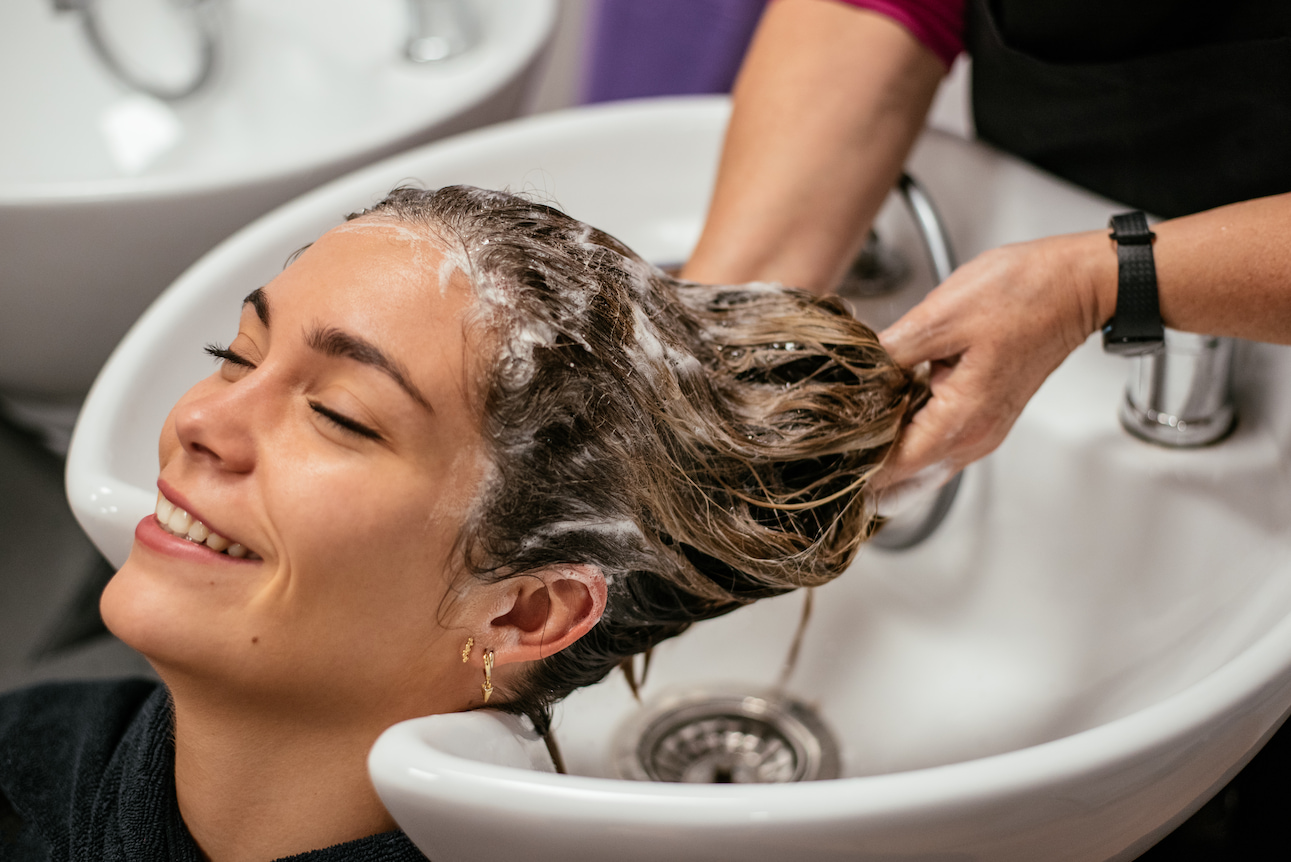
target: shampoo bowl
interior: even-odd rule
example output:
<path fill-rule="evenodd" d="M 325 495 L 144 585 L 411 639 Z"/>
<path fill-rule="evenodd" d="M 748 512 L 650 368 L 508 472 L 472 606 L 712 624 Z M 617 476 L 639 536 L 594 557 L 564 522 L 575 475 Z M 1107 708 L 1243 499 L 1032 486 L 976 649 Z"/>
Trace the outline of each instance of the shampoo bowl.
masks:
<path fill-rule="evenodd" d="M 1291 376 L 1291 350 L 1242 344 L 1237 369 L 1240 426 L 1223 444 L 1199 451 L 1162 450 L 1128 436 L 1116 421 L 1126 367 L 1092 341 L 1076 351 L 1040 390 L 998 452 L 966 471 L 959 499 L 936 535 L 909 552 L 864 548 L 849 573 L 816 593 L 816 607 L 788 693 L 812 706 L 837 741 L 838 779 L 797 783 L 708 785 L 631 781 L 616 777 L 615 754 L 639 707 L 618 674 L 569 698 L 557 712 L 556 731 L 571 775 L 550 774 L 538 743 L 487 713 L 430 717 L 395 725 L 378 741 L 369 760 L 373 781 L 398 822 L 435 862 L 508 859 L 721 860 L 1096 860 L 1132 858 L 1202 804 L 1250 758 L 1291 708 Z M 138 321 L 100 374 L 79 420 L 68 463 L 68 494 L 79 521 L 113 563 L 125 560 L 135 523 L 153 508 L 156 433 L 172 402 L 211 367 L 200 346 L 234 331 L 240 297 L 275 275 L 290 252 L 410 177 L 432 186 L 461 182 L 531 192 L 616 235 L 657 263 L 684 261 L 699 232 L 729 109 L 723 98 L 697 98 L 611 105 L 533 118 L 446 140 L 351 174 L 278 209 L 222 243 L 174 283 Z M 1115 206 L 982 146 L 928 131 L 908 166 L 936 201 L 962 260 L 1000 243 L 1102 226 Z M 657 649 L 643 695 L 650 704 L 674 691 L 773 687 L 799 616 L 803 597 L 786 595 L 697 626 Z M 898 203 L 889 200 L 877 229 L 928 286 L 919 241 Z M 862 317 L 888 320 L 917 298 L 918 291 L 857 303 Z"/>

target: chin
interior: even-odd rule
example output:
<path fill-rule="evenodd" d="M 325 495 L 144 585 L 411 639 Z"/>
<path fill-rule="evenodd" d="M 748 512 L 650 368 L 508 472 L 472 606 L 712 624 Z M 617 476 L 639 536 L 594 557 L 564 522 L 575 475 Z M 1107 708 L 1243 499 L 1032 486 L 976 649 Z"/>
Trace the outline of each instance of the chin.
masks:
<path fill-rule="evenodd" d="M 138 565 L 136 548 L 126 563 L 108 583 L 100 599 L 100 612 L 106 626 L 111 633 L 150 660 L 156 668 L 159 660 L 164 664 L 181 657 L 184 652 L 192 650 L 193 621 L 176 602 L 174 596 Z"/>
<path fill-rule="evenodd" d="M 171 689 L 266 702 L 290 701 L 300 706 L 330 687 L 318 684 L 305 655 L 283 653 L 284 643 L 268 634 L 281 627 L 254 614 L 254 582 L 233 588 L 213 573 L 161 557 L 137 541 L 126 563 L 108 583 L 100 600 L 100 611 L 108 630 L 144 656 Z"/>
<path fill-rule="evenodd" d="M 232 653 L 232 633 L 218 604 L 188 580 L 160 565 L 136 544 L 125 564 L 108 583 L 100 599 L 100 612 L 106 626 L 111 633 L 144 656 L 168 682 L 171 673 L 211 676 L 244 664 Z"/>

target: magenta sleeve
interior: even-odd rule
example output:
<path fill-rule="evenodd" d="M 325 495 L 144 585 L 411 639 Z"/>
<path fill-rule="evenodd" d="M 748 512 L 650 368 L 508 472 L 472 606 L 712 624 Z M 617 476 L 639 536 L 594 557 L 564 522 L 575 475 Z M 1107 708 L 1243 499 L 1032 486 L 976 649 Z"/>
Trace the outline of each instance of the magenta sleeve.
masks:
<path fill-rule="evenodd" d="M 965 0 L 836 0 L 846 4 L 876 12 L 892 19 L 910 31 L 914 37 L 930 50 L 949 68 L 955 58 L 963 49 Z"/>

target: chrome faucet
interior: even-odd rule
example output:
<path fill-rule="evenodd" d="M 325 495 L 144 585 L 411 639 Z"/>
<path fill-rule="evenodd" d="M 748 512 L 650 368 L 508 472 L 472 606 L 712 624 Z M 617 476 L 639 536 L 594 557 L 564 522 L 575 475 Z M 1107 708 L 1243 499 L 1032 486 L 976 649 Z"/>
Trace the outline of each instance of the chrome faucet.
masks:
<path fill-rule="evenodd" d="M 52 0 L 54 11 L 79 13 L 85 38 L 98 60 L 109 73 L 130 88 L 166 101 L 183 99 L 199 90 L 210 78 L 217 64 L 219 49 L 220 23 L 217 8 L 219 0 L 155 0 L 149 4 L 130 6 L 115 11 L 106 19 L 99 0 Z M 140 19 L 152 19 L 169 30 L 165 41 L 172 49 L 187 41 L 192 48 L 191 62 L 180 64 L 190 67 L 176 76 L 169 70 L 150 69 L 149 52 L 131 44 L 130 34 L 138 34 Z"/>
<path fill-rule="evenodd" d="M 1135 358 L 1120 411 L 1120 423 L 1133 435 L 1149 442 L 1170 447 L 1199 447 L 1217 442 L 1225 437 L 1235 425 L 1236 416 L 1231 393 L 1231 372 L 1234 341 L 1230 338 L 1195 334 L 1166 329 L 1162 349 Z"/>
<path fill-rule="evenodd" d="M 885 519 L 884 524 L 871 541 L 876 546 L 890 550 L 902 550 L 917 546 L 934 533 L 949 512 L 960 487 L 962 472 L 957 472 L 932 493 L 917 491 L 906 494 L 902 506 L 890 513 L 884 513 L 882 500 L 879 507 Z M 903 174 L 898 182 L 897 188 L 917 227 L 938 284 L 947 279 L 956 267 L 956 258 L 947 232 L 930 198 L 921 186 L 909 174 Z M 864 270 L 864 260 L 867 253 L 881 263 L 885 255 L 872 232 L 871 237 L 862 253 L 862 258 L 853 268 L 853 274 L 859 275 L 858 268 Z M 898 279 L 886 279 L 889 290 L 899 287 Z M 877 276 L 871 283 L 877 285 L 886 280 Z"/>

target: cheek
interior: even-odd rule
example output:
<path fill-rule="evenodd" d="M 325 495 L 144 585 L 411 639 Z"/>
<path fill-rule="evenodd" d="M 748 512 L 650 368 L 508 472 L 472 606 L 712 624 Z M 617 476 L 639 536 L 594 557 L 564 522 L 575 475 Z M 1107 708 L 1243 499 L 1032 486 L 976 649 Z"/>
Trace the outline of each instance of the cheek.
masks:
<path fill-rule="evenodd" d="M 356 506 L 349 513 L 331 513 L 337 520 L 325 520 L 322 515 L 294 542 L 283 577 L 275 581 L 270 617 L 255 616 L 264 623 L 262 642 L 289 653 L 294 674 L 342 687 L 361 683 L 385 690 L 407 675 L 431 675 L 442 657 L 442 617 L 449 588 L 446 564 L 457 532 L 449 525 L 409 510 Z M 324 522 L 333 524 L 335 529 L 322 529 Z"/>
<path fill-rule="evenodd" d="M 279 526 L 290 581 L 298 601 L 311 608 L 308 614 L 355 620 L 362 612 L 398 613 L 406 608 L 423 619 L 428 605 L 437 604 L 461 519 L 440 510 L 434 495 L 411 492 L 394 476 L 377 472 L 326 471 L 315 468 L 282 485 L 286 493 L 270 507 L 285 514 Z"/>

